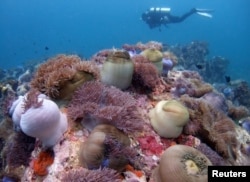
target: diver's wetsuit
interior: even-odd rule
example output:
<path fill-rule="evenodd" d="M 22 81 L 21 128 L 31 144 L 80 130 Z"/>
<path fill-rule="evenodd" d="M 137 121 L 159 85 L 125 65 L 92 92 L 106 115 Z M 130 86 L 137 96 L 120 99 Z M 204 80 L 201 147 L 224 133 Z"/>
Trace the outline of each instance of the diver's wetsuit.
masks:
<path fill-rule="evenodd" d="M 150 9 L 143 13 L 142 16 L 142 20 L 146 22 L 149 26 L 150 28 L 154 28 L 159 27 L 162 25 L 166 25 L 172 23 L 178 23 L 183 21 L 188 17 L 197 12 L 195 8 L 191 9 L 190 11 L 186 13 L 181 16 L 175 16 L 170 14 L 170 9 L 166 10 L 166 8 L 150 8 Z"/>

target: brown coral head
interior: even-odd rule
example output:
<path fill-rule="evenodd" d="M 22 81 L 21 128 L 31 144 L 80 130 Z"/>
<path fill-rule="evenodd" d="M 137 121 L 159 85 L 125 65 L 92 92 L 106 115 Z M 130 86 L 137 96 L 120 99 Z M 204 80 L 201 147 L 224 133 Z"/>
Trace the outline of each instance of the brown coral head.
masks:
<path fill-rule="evenodd" d="M 183 145 L 175 145 L 170 147 L 165 151 L 161 157 L 159 166 L 156 169 L 154 173 L 154 177 L 156 180 L 156 182 L 163 182 L 168 181 L 181 182 L 185 181 L 190 182 L 197 181 L 201 182 L 205 182 L 208 180 L 207 177 L 207 172 L 208 166 L 212 164 L 208 158 L 203 154 L 197 150 L 191 147 Z"/>
<path fill-rule="evenodd" d="M 96 126 L 91 133 L 87 140 L 82 146 L 80 152 L 80 161 L 83 167 L 86 167 L 90 169 L 97 169 L 100 167 L 107 167 L 118 170 L 122 170 L 128 162 L 129 161 L 125 160 L 122 156 L 115 157 L 110 155 L 110 154 L 114 149 L 114 147 L 124 146 L 125 147 L 130 145 L 130 141 L 129 138 L 120 131 L 113 126 L 111 125 L 102 124 L 97 126 Z M 120 146 L 109 146 L 110 143 L 114 144 L 115 143 Z M 108 140 L 112 140 L 116 142 L 114 142 L 106 141 Z"/>

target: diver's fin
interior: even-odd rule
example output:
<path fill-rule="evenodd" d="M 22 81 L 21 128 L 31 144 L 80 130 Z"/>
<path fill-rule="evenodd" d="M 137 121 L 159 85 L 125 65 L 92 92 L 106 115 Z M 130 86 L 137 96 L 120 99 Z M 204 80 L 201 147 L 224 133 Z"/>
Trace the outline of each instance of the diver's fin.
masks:
<path fill-rule="evenodd" d="M 195 12 L 199 15 L 204 16 L 210 18 L 214 17 L 211 15 L 213 14 L 211 14 L 204 12 Z"/>
<path fill-rule="evenodd" d="M 207 9 L 195 8 L 197 12 L 213 12 L 215 10 L 211 9 Z"/>

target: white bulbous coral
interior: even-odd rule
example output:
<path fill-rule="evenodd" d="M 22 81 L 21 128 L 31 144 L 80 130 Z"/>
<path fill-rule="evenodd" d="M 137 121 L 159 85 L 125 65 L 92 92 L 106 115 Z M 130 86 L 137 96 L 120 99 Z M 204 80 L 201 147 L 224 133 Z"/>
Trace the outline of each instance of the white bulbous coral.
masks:
<path fill-rule="evenodd" d="M 28 97 L 26 96 L 20 96 L 17 101 L 14 102 L 10 110 L 10 114 L 12 115 L 12 119 L 17 128 L 21 129 L 26 135 L 39 139 L 42 143 L 44 147 L 51 147 L 58 143 L 62 137 L 64 132 L 67 130 L 68 124 L 66 115 L 61 112 L 56 103 L 50 100 L 49 100 L 45 95 L 41 94 L 36 97 L 38 105 L 31 105 L 27 108 L 24 106 L 30 101 L 27 101 Z"/>

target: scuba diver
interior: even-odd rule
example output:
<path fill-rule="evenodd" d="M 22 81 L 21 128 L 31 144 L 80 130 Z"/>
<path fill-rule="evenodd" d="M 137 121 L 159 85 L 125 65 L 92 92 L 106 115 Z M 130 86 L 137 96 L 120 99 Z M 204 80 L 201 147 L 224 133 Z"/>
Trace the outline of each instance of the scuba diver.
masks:
<path fill-rule="evenodd" d="M 151 29 L 158 27 L 159 27 L 160 29 L 161 25 L 167 26 L 167 24 L 174 23 L 178 23 L 183 21 L 190 16 L 196 13 L 203 16 L 207 17 L 212 18 L 212 15 L 208 13 L 214 11 L 212 10 L 204 9 L 200 9 L 194 8 L 189 11 L 181 16 L 175 16 L 170 14 L 171 8 L 166 7 L 158 8 L 152 7 L 142 14 L 141 19 L 146 22 Z"/>

